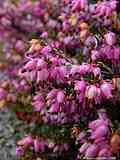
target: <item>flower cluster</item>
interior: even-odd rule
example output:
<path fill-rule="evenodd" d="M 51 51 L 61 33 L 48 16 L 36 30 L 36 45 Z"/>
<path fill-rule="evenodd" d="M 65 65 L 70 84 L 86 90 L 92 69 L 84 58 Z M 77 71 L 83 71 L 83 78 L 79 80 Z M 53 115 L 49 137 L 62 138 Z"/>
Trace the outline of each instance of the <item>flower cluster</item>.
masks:
<path fill-rule="evenodd" d="M 18 157 L 24 155 L 24 151 L 28 149 L 32 151 L 32 152 L 39 153 L 43 153 L 47 150 L 49 152 L 60 154 L 64 152 L 68 151 L 69 147 L 68 144 L 56 144 L 53 140 L 52 142 L 49 138 L 48 140 L 46 139 L 38 138 L 34 138 L 30 135 L 29 135 L 25 137 L 17 143 L 18 147 L 16 149 L 16 154 Z"/>
<path fill-rule="evenodd" d="M 89 130 L 87 131 L 88 133 L 81 132 L 78 136 L 77 139 L 77 143 L 80 143 L 81 145 L 79 151 L 78 159 L 80 159 L 81 155 L 83 155 L 87 158 L 96 158 L 94 157 L 102 158 L 100 157 L 107 159 L 112 159 L 112 154 L 110 146 L 109 141 L 111 134 L 111 124 L 105 113 L 99 111 L 99 118 L 89 123 Z"/>
<path fill-rule="evenodd" d="M 118 129 L 118 119 L 110 116 L 114 111 L 119 113 L 118 108 L 120 104 L 119 96 L 120 90 L 120 45 L 119 41 L 120 37 L 118 33 L 120 29 L 120 22 L 116 8 L 118 4 L 118 0 L 104 0 L 93 3 L 87 0 L 39 0 L 21 0 L 13 1 L 6 0 L 0 3 L 0 50 L 2 54 L 2 59 L 0 63 L 0 71 L 2 71 L 4 79 L 0 78 L 0 108 L 9 104 L 19 118 L 35 125 L 34 129 L 24 138 L 17 142 L 16 154 L 19 158 L 29 156 L 25 159 L 37 159 L 37 157 L 43 157 L 47 153 L 52 156 L 53 153 L 56 157 L 63 156 L 62 160 L 66 159 L 65 154 L 67 154 L 67 159 L 73 158 L 74 159 L 88 158 L 111 159 L 114 153 L 116 157 L 120 150 L 120 137 L 118 132 L 114 134 L 114 130 Z M 117 127 L 113 125 L 117 123 Z M 103 108 L 105 112 L 101 111 Z"/>

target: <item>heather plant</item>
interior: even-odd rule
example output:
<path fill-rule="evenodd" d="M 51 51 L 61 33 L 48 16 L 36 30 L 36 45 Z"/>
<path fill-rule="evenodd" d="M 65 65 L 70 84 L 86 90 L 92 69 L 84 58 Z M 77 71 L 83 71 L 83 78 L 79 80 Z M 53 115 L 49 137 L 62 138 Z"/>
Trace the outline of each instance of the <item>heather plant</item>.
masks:
<path fill-rule="evenodd" d="M 45 0 L 37 1 L 22 1 L 6 1 L 1 4 L 0 20 L 1 26 L 1 42 L 4 44 L 2 50 L 5 56 L 5 62 L 1 65 L 1 69 L 6 76 L 5 80 L 1 80 L 0 89 L 0 108 L 8 104 L 16 114 L 18 118 L 26 122 L 29 127 L 32 122 L 35 127 L 29 129 L 27 135 L 17 142 L 16 153 L 19 160 L 36 160 L 39 158 L 47 160 L 52 159 L 71 160 L 76 159 L 80 160 L 98 158 L 109 160 L 113 158 L 120 158 L 120 136 L 119 127 L 120 119 L 119 117 L 120 113 L 119 109 L 120 103 L 120 49 L 119 38 L 120 24 L 118 14 L 116 9 L 118 4 L 117 0 L 91 2 L 86 0 L 71 0 L 51 1 Z"/>

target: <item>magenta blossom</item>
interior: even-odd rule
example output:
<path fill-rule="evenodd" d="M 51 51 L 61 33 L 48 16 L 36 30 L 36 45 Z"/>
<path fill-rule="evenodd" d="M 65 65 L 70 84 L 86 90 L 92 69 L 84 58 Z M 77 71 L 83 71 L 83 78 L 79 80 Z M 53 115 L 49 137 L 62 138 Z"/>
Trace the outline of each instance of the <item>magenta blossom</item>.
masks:
<path fill-rule="evenodd" d="M 18 145 L 22 146 L 26 145 L 30 145 L 33 144 L 33 140 L 31 136 L 32 135 L 29 135 L 27 136 L 21 140 L 19 142 L 18 140 Z"/>
<path fill-rule="evenodd" d="M 58 103 L 62 103 L 64 100 L 64 98 L 65 96 L 63 91 L 58 91 L 57 96 L 57 101 Z"/>
<path fill-rule="evenodd" d="M 98 150 L 98 146 L 94 144 L 91 144 L 87 149 L 85 153 L 85 157 L 88 158 L 96 157 Z"/>
<path fill-rule="evenodd" d="M 92 133 L 91 138 L 94 139 L 102 137 L 107 135 L 109 131 L 108 127 L 106 125 L 102 125 L 100 126 L 93 132 Z"/>
<path fill-rule="evenodd" d="M 16 146 L 16 156 L 19 157 L 23 155 L 24 153 L 24 151 L 22 147 L 18 146 L 17 148 Z"/>

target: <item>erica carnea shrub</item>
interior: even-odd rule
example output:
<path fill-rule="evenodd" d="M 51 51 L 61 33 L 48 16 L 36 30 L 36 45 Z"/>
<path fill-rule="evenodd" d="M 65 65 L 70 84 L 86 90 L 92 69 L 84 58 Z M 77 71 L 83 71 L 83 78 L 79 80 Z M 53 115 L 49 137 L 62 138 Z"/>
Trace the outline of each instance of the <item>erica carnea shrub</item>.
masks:
<path fill-rule="evenodd" d="M 44 160 L 55 159 L 67 160 L 97 159 L 103 159 L 108 160 L 120 157 L 120 130 L 119 132 L 120 114 L 120 52 L 120 25 L 119 14 L 116 7 L 119 6 L 119 2 L 115 0 L 94 1 L 80 0 L 58 0 L 52 1 L 46 0 L 34 1 L 30 0 L 26 1 L 7 1 L 1 2 L 0 15 L 0 40 L 2 44 L 1 52 L 4 54 L 4 62 L 1 62 L 0 68 L 5 76 L 0 85 L 0 108 L 7 104 L 15 112 L 18 118 L 26 122 L 30 129 L 27 135 L 17 142 L 16 153 L 19 160 L 38 160 L 39 157 Z M 31 123 L 35 125 L 31 130 L 30 126 Z"/>

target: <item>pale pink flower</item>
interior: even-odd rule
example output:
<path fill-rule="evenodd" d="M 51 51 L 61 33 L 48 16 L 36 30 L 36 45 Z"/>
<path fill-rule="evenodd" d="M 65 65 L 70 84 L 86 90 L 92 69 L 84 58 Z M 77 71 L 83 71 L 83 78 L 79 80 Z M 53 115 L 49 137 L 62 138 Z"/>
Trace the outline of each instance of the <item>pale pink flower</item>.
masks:
<path fill-rule="evenodd" d="M 74 90 L 79 91 L 83 93 L 84 93 L 86 86 L 86 85 L 85 81 L 81 80 L 82 81 L 75 81 L 75 83 Z"/>
<path fill-rule="evenodd" d="M 115 44 L 116 42 L 116 35 L 112 32 L 108 32 L 108 33 L 104 35 L 105 41 L 109 46 L 110 44 L 110 46 Z"/>
<path fill-rule="evenodd" d="M 112 85 L 111 84 L 107 82 L 103 82 L 103 85 L 102 83 L 100 87 L 103 97 L 108 98 L 106 99 L 112 98 Z"/>
<path fill-rule="evenodd" d="M 101 69 L 98 67 L 93 67 L 92 71 L 95 77 L 97 77 L 101 78 Z"/>
<path fill-rule="evenodd" d="M 91 86 L 87 86 L 86 90 L 85 95 L 89 100 L 95 100 L 95 103 L 100 103 L 101 97 L 101 93 L 100 88 L 99 88 L 94 85 L 89 85 Z"/>

